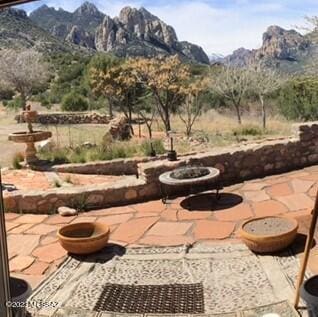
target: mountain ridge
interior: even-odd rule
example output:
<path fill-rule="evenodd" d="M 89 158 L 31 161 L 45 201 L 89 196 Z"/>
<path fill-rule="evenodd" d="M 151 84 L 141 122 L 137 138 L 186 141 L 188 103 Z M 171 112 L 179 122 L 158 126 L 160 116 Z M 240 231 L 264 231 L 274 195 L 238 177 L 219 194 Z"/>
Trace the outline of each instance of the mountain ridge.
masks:
<path fill-rule="evenodd" d="M 77 45 L 103 52 L 111 52 L 122 57 L 134 57 L 139 56 L 150 57 L 177 54 L 186 61 L 209 64 L 209 59 L 207 55 L 200 46 L 184 41 L 178 41 L 176 33 L 173 27 L 167 24 L 144 8 L 142 7 L 138 9 L 130 7 L 123 7 L 118 16 L 113 18 L 99 11 L 95 5 L 87 1 L 73 12 L 69 12 L 62 9 L 57 9 L 43 5 L 30 13 L 30 19 L 40 27 L 47 31 L 52 35 L 61 40 Z"/>

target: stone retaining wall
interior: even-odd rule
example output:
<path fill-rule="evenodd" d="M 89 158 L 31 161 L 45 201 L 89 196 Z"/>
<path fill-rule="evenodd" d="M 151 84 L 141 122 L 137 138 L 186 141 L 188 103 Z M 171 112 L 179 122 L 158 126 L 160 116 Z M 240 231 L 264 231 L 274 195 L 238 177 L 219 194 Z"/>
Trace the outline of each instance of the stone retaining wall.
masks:
<path fill-rule="evenodd" d="M 128 176 L 123 180 L 106 187 L 102 184 L 98 185 L 80 186 L 65 188 L 57 188 L 44 191 L 13 192 L 5 195 L 4 200 L 7 211 L 42 213 L 54 212 L 61 205 L 89 209 L 128 204 L 134 202 L 147 200 L 160 197 L 158 178 L 160 174 L 178 167 L 188 165 L 195 165 L 214 166 L 222 170 L 222 179 L 225 184 L 231 184 L 245 180 L 288 171 L 300 168 L 318 163 L 318 122 L 295 126 L 295 136 L 291 138 L 272 140 L 251 144 L 230 147 L 210 152 L 183 157 L 178 162 L 169 162 L 165 160 L 143 161 L 125 160 L 119 163 L 114 161 L 115 170 L 119 171 L 119 165 L 124 169 L 123 164 L 127 164 L 125 171 L 133 175 L 137 164 L 139 172 L 139 179 L 134 176 Z M 73 166 L 74 171 L 80 171 L 80 166 Z M 105 165 L 101 166 L 94 166 L 104 171 Z M 91 164 L 90 171 L 97 172 Z"/>
<path fill-rule="evenodd" d="M 104 115 L 96 113 L 88 112 L 78 112 L 76 113 L 61 112 L 57 113 L 39 113 L 37 117 L 37 121 L 36 122 L 44 125 L 53 124 L 51 125 L 62 124 L 107 124 L 110 122 L 110 118 L 108 115 Z M 15 119 L 19 124 L 24 122 L 21 115 L 17 115 Z"/>
<path fill-rule="evenodd" d="M 142 164 L 139 165 L 139 175 L 149 183 L 158 182 L 158 178 L 161 173 L 183 166 L 192 165 L 213 166 L 219 168 L 222 172 L 222 181 L 226 184 L 232 184 L 241 181 L 289 171 L 318 163 L 318 122 L 314 122 L 295 126 L 295 137 L 283 139 L 269 140 L 258 143 L 248 144 L 224 148 L 217 151 L 201 153 L 185 159 L 175 162 L 161 161 Z"/>

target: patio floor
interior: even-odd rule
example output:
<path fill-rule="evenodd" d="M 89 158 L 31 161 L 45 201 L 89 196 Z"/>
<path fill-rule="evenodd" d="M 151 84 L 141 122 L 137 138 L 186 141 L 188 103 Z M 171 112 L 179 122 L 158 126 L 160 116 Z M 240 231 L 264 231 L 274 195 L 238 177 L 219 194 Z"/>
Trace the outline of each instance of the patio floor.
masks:
<path fill-rule="evenodd" d="M 111 241 L 127 247 L 146 245 L 157 246 L 171 246 L 205 240 L 217 242 L 221 240 L 237 242 L 237 231 L 243 220 L 255 216 L 278 215 L 285 215 L 297 218 L 300 223 L 300 233 L 307 232 L 310 220 L 310 214 L 318 186 L 318 165 L 308 168 L 288 173 L 250 181 L 224 188 L 220 201 L 216 203 L 214 194 L 204 194 L 189 198 L 182 197 L 172 200 L 166 205 L 159 200 L 126 206 L 92 211 L 73 217 L 62 217 L 58 215 L 23 215 L 6 213 L 6 223 L 8 235 L 10 266 L 11 272 L 28 280 L 34 287 L 49 274 L 64 260 L 66 253 L 60 246 L 56 238 L 56 230 L 63 225 L 76 222 L 99 221 L 107 223 L 111 226 Z M 314 248 L 310 262 L 310 268 L 314 273 L 318 273 L 318 248 Z M 304 236 L 300 235 L 300 239 L 304 242 Z M 318 231 L 316 236 L 318 240 Z"/>

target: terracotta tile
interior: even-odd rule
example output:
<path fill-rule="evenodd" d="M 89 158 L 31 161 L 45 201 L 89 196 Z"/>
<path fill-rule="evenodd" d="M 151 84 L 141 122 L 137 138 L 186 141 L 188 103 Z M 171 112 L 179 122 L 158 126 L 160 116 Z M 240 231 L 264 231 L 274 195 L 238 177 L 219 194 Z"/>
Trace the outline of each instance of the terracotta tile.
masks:
<path fill-rule="evenodd" d="M 11 252 L 15 253 L 19 255 L 30 255 L 35 248 L 39 245 L 40 237 L 39 235 L 30 235 L 14 234 L 10 234 L 7 239 L 9 252 Z"/>
<path fill-rule="evenodd" d="M 249 204 L 245 203 L 243 203 L 231 208 L 220 211 L 216 211 L 214 212 L 215 218 L 221 221 L 236 221 L 249 218 L 254 216 L 254 215 L 251 208 Z"/>
<path fill-rule="evenodd" d="M 36 225 L 26 231 L 25 232 L 25 233 L 30 234 L 46 235 L 53 232 L 57 230 L 57 227 L 52 225 L 43 224 L 40 224 Z"/>
<path fill-rule="evenodd" d="M 311 214 L 311 209 L 303 209 L 305 210 L 301 210 L 293 212 L 289 212 L 285 214 L 284 215 L 284 216 L 294 218 L 300 218 L 305 217 Z"/>
<path fill-rule="evenodd" d="M 49 264 L 44 262 L 39 261 L 35 261 L 32 265 L 23 271 L 24 274 L 33 275 L 42 275 L 46 272 L 49 267 Z"/>
<path fill-rule="evenodd" d="M 246 191 L 245 190 L 244 195 L 246 199 L 246 200 L 254 202 L 258 202 L 268 200 L 271 198 L 266 194 L 265 190 L 261 190 L 259 191 Z"/>
<path fill-rule="evenodd" d="M 309 173 L 309 175 L 305 176 L 303 176 L 299 177 L 299 179 L 311 181 L 315 181 L 314 182 L 318 181 L 318 172 L 313 172 Z"/>
<path fill-rule="evenodd" d="M 182 235 L 162 236 L 154 236 L 146 235 L 145 237 L 139 240 L 139 243 L 144 245 L 159 246 L 175 246 L 180 245 L 189 244 L 193 242 L 193 238 L 186 236 Z"/>
<path fill-rule="evenodd" d="M 60 215 L 51 215 L 53 216 L 49 216 L 45 221 L 46 224 L 53 224 L 51 225 L 58 224 L 67 224 L 69 223 L 77 217 L 75 216 L 69 216 L 65 217 Z"/>
<path fill-rule="evenodd" d="M 63 257 L 68 253 L 63 249 L 59 243 L 54 243 L 48 245 L 39 247 L 33 251 L 32 255 L 36 257 L 41 261 L 43 262 L 50 263 Z"/>
<path fill-rule="evenodd" d="M 104 216 L 122 214 L 135 212 L 135 210 L 131 207 L 133 206 L 121 206 L 119 207 L 115 207 L 103 209 L 96 210 L 90 211 L 87 212 L 87 215 L 92 216 Z"/>
<path fill-rule="evenodd" d="M 304 193 L 308 191 L 313 185 L 314 183 L 313 181 L 309 181 L 298 179 L 293 179 L 291 183 L 291 184 L 293 188 L 295 193 Z"/>
<path fill-rule="evenodd" d="M 111 234 L 110 238 L 112 239 L 110 240 L 116 240 L 129 243 L 133 243 L 135 242 L 144 235 L 144 234 L 152 225 L 158 221 L 159 217 L 147 217 L 143 218 L 133 219 L 119 225 L 115 232 Z"/>
<path fill-rule="evenodd" d="M 33 224 L 18 224 L 18 226 L 12 229 L 11 229 L 9 233 L 12 234 L 19 234 L 23 233 L 35 225 Z"/>
<path fill-rule="evenodd" d="M 21 214 L 13 213 L 5 213 L 5 220 L 8 221 L 18 218 L 20 215 Z"/>
<path fill-rule="evenodd" d="M 41 215 L 25 214 L 18 218 L 13 221 L 19 223 L 24 224 L 35 224 L 43 222 L 49 216 L 45 215 Z"/>
<path fill-rule="evenodd" d="M 268 184 L 274 185 L 275 184 L 283 183 L 288 181 L 290 180 L 286 177 L 282 176 L 275 176 L 273 177 L 274 176 L 265 178 L 265 182 Z"/>
<path fill-rule="evenodd" d="M 314 204 L 313 200 L 309 198 L 306 194 L 300 193 L 301 194 L 288 195 L 290 196 L 277 197 L 277 201 L 278 200 L 286 205 L 290 211 L 294 211 L 309 208 L 313 208 Z"/>
<path fill-rule="evenodd" d="M 224 239 L 230 237 L 230 236 L 233 232 L 235 228 L 235 224 L 230 222 L 213 221 L 207 220 L 197 220 L 196 223 L 194 230 L 193 229 L 194 238 L 198 240 L 215 239 Z"/>
<path fill-rule="evenodd" d="M 272 200 L 267 200 L 269 201 L 257 202 L 252 204 L 253 209 L 255 214 L 257 217 L 270 216 L 276 215 L 284 213 L 288 211 L 287 207 L 282 204 L 282 203 Z"/>
<path fill-rule="evenodd" d="M 116 215 L 100 217 L 96 220 L 99 222 L 102 222 L 107 224 L 110 225 L 122 223 L 124 223 L 133 217 L 133 214 L 118 214 L 120 215 Z"/>
<path fill-rule="evenodd" d="M 8 232 L 12 229 L 17 227 L 21 225 L 19 223 L 15 223 L 6 221 L 5 225 L 6 229 L 7 232 L 8 230 Z"/>
<path fill-rule="evenodd" d="M 212 216 L 213 214 L 212 212 L 208 211 L 197 211 L 179 210 L 177 214 L 178 219 L 179 221 L 188 220 L 195 220 L 206 219 Z"/>
<path fill-rule="evenodd" d="M 31 266 L 35 259 L 33 257 L 26 255 L 27 256 L 22 255 L 18 255 L 12 259 L 9 263 L 10 271 L 13 272 L 22 271 L 30 266 Z"/>
<path fill-rule="evenodd" d="M 83 217 L 77 217 L 70 223 L 78 223 L 91 222 L 95 222 L 97 219 L 97 217 L 87 217 L 81 216 Z"/>
<path fill-rule="evenodd" d="M 174 209 L 169 206 L 168 209 L 166 209 L 160 214 L 161 220 L 174 221 L 178 221 L 177 216 L 177 209 Z M 143 215 L 146 215 L 146 213 L 143 213 Z"/>
<path fill-rule="evenodd" d="M 192 225 L 192 223 L 188 223 L 168 222 L 162 222 L 160 221 L 155 224 L 147 233 L 147 235 L 166 236 L 185 235 Z"/>
<path fill-rule="evenodd" d="M 264 182 L 260 182 L 252 183 L 249 182 L 245 183 L 241 189 L 243 191 L 259 191 L 263 189 L 267 186 L 268 186 L 268 184 Z"/>
<path fill-rule="evenodd" d="M 290 185 L 286 182 L 287 183 L 283 183 L 272 185 L 272 186 L 267 188 L 266 190 L 268 194 L 272 197 L 277 197 L 289 195 L 293 194 L 293 191 Z"/>
<path fill-rule="evenodd" d="M 53 236 L 44 236 L 41 240 L 41 245 L 45 245 L 57 242 L 58 240 L 57 236 L 55 235 Z"/>
<path fill-rule="evenodd" d="M 133 205 L 134 209 L 138 212 L 144 213 L 149 212 L 156 212 L 158 213 L 163 211 L 167 206 L 160 200 L 156 200 L 158 201 L 152 201 L 144 203 Z"/>
<path fill-rule="evenodd" d="M 317 196 L 318 190 L 318 183 L 315 183 L 310 189 L 308 193 L 309 196 L 315 198 Z"/>

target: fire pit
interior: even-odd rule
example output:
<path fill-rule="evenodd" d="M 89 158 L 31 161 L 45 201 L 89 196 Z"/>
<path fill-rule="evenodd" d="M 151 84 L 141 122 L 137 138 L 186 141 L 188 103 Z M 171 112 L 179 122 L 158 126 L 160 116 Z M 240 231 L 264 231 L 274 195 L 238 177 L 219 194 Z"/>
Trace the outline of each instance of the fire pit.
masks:
<path fill-rule="evenodd" d="M 190 194 L 194 188 L 200 185 L 205 185 L 204 190 L 208 189 L 210 184 L 213 184 L 213 189 L 216 189 L 216 195 L 219 199 L 219 194 L 220 186 L 218 180 L 219 180 L 220 172 L 218 169 L 212 167 L 194 166 L 184 167 L 176 169 L 172 171 L 166 172 L 160 175 L 159 179 L 161 187 L 162 197 L 162 201 L 165 203 L 168 197 L 168 187 L 190 187 Z"/>

